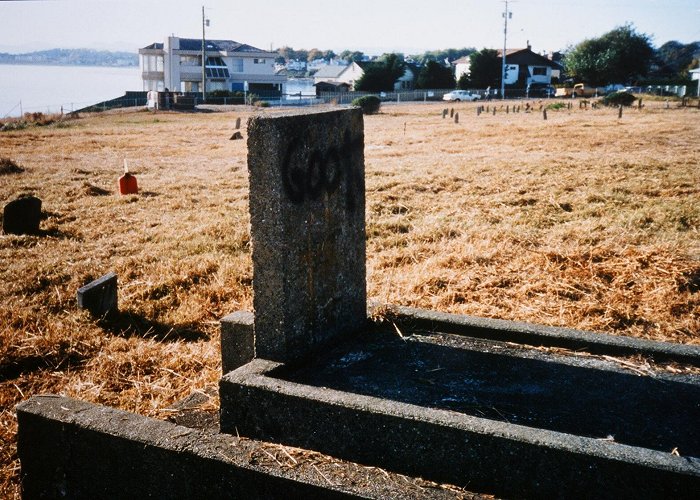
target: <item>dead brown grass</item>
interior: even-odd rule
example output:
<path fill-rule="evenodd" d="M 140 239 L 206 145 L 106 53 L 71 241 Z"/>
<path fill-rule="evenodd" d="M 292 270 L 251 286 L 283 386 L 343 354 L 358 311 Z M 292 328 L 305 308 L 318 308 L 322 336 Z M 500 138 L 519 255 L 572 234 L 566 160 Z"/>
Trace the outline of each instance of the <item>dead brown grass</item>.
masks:
<path fill-rule="evenodd" d="M 697 344 L 700 325 L 700 175 L 696 147 L 700 126 L 697 109 L 665 109 L 664 103 L 649 102 L 643 110 L 629 110 L 620 121 L 615 110 L 551 110 L 545 122 L 539 113 L 477 114 L 475 104 L 459 104 L 460 124 L 441 117 L 442 104 L 384 106 L 382 114 L 365 117 L 367 186 L 368 282 L 370 298 L 391 303 Z M 60 393 L 157 417 L 169 405 L 194 390 L 215 384 L 220 376 L 218 319 L 233 311 L 252 308 L 245 141 L 229 141 L 237 117 L 247 113 L 184 114 L 129 112 L 85 117 L 64 128 L 43 127 L 0 133 L 0 154 L 26 169 L 2 178 L 1 204 L 27 193 L 42 198 L 45 215 L 40 236 L 0 235 L 0 409 L 0 496 L 18 495 L 19 467 L 16 457 L 14 405 L 40 392 Z M 109 322 L 98 322 L 76 308 L 76 288 L 109 271 L 118 273 L 121 316 Z M 139 182 L 140 195 L 119 197 L 115 187 L 125 157 Z"/>

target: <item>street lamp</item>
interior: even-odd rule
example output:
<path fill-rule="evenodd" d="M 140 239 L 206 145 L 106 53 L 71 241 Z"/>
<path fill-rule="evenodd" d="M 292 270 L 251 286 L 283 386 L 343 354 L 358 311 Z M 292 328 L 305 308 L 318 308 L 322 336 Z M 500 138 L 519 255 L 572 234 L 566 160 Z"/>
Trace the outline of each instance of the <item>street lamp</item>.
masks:
<path fill-rule="evenodd" d="M 203 102 L 206 102 L 206 50 L 205 31 L 205 27 L 210 26 L 210 20 L 205 18 L 204 6 L 202 6 L 202 57 L 202 98 Z"/>
<path fill-rule="evenodd" d="M 505 6 L 505 10 L 502 16 L 504 19 L 504 44 L 502 56 L 502 72 L 501 93 L 502 99 L 505 99 L 505 89 L 506 67 L 507 34 L 508 19 L 512 19 L 512 12 L 509 12 L 508 7 L 508 0 L 504 0 Z"/>

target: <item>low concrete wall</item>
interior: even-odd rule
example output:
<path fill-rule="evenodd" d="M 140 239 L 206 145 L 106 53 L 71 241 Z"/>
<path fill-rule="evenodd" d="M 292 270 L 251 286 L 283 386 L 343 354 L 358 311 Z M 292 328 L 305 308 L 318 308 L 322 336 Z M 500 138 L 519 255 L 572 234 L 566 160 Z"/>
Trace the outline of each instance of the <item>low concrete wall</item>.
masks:
<path fill-rule="evenodd" d="M 700 490 L 700 460 L 627 445 L 491 420 L 379 398 L 295 383 L 275 377 L 275 370 L 282 369 L 285 365 L 258 359 L 222 377 L 220 387 L 222 432 L 238 432 L 247 436 L 315 450 L 357 462 L 380 466 L 399 473 L 421 476 L 434 481 L 468 485 L 470 489 L 523 498 L 695 498 Z"/>
<path fill-rule="evenodd" d="M 375 495 L 355 490 L 350 486 L 332 486 L 325 482 L 294 476 L 294 472 L 274 471 L 250 463 L 234 436 L 208 433 L 122 411 L 57 396 L 36 396 L 18 406 L 18 452 L 22 468 L 23 498 L 75 498 L 79 499 L 116 498 L 132 499 L 149 497 L 162 499 L 189 498 L 364 498 L 392 495 L 391 490 Z"/>
<path fill-rule="evenodd" d="M 615 356 L 641 355 L 652 358 L 657 362 L 669 361 L 689 364 L 700 367 L 700 346 L 668 343 L 647 340 L 630 337 L 589 332 L 566 328 L 545 326 L 528 323 L 445 313 L 401 306 L 388 306 L 389 317 L 398 325 L 410 331 L 420 329 L 468 336 L 478 338 L 538 346 L 559 347 L 575 350 L 583 350 L 592 354 L 601 354 Z M 371 305 L 370 314 L 380 305 Z"/>

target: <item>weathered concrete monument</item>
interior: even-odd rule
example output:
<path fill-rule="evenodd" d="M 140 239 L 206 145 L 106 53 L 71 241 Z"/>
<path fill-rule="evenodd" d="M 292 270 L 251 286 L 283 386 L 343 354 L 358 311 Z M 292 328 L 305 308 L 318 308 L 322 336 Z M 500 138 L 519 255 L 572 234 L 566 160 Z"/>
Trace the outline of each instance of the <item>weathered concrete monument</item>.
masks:
<path fill-rule="evenodd" d="M 363 491 L 339 477 L 324 481 L 297 477 L 284 470 L 262 470 L 243 459 L 235 436 L 309 449 L 386 471 L 460 485 L 472 490 L 518 498 L 696 498 L 700 482 L 700 376 L 659 370 L 646 377 L 626 370 L 624 356 L 640 355 L 653 364 L 669 362 L 700 367 L 700 348 L 505 321 L 460 316 L 399 307 L 381 307 L 381 320 L 369 320 L 365 275 L 365 203 L 362 113 L 359 108 L 254 117 L 248 125 L 254 312 L 238 311 L 222 319 L 219 432 L 205 432 L 60 397 L 35 397 L 18 406 L 19 450 L 26 496 L 121 496 L 154 494 L 163 497 L 203 496 L 218 497 L 359 497 L 398 498 L 414 496 L 379 479 Z M 557 347 L 553 353 L 534 348 Z"/>
<path fill-rule="evenodd" d="M 251 235 L 253 246 L 253 280 L 256 341 L 256 357 L 278 361 L 292 361 L 301 357 L 310 349 L 329 342 L 342 333 L 366 327 L 365 228 L 363 126 L 361 110 L 356 109 L 315 114 L 252 118 L 249 124 L 248 161 L 250 184 Z"/>

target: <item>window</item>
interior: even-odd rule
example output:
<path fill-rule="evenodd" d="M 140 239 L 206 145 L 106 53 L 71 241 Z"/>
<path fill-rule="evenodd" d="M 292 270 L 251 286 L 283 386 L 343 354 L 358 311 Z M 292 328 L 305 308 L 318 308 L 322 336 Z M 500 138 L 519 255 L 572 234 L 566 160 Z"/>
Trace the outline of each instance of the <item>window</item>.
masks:
<path fill-rule="evenodd" d="M 254 60 L 254 64 L 265 64 L 266 59 L 261 59 L 255 58 Z"/>
<path fill-rule="evenodd" d="M 547 67 L 533 67 L 533 73 L 532 71 L 533 76 L 546 76 L 547 74 Z"/>
<path fill-rule="evenodd" d="M 180 56 L 180 65 L 200 66 L 201 64 L 201 57 L 199 56 L 187 55 L 182 55 L 184 56 Z"/>
<path fill-rule="evenodd" d="M 143 70 L 146 72 L 163 72 L 163 57 L 154 55 L 143 55 L 142 58 Z"/>
<path fill-rule="evenodd" d="M 231 61 L 231 71 L 237 73 L 242 73 L 244 70 L 244 62 L 242 58 L 232 58 Z"/>
<path fill-rule="evenodd" d="M 228 68 L 221 57 L 208 57 L 206 60 L 206 66 L 205 68 L 207 78 L 225 79 L 230 77 Z"/>

